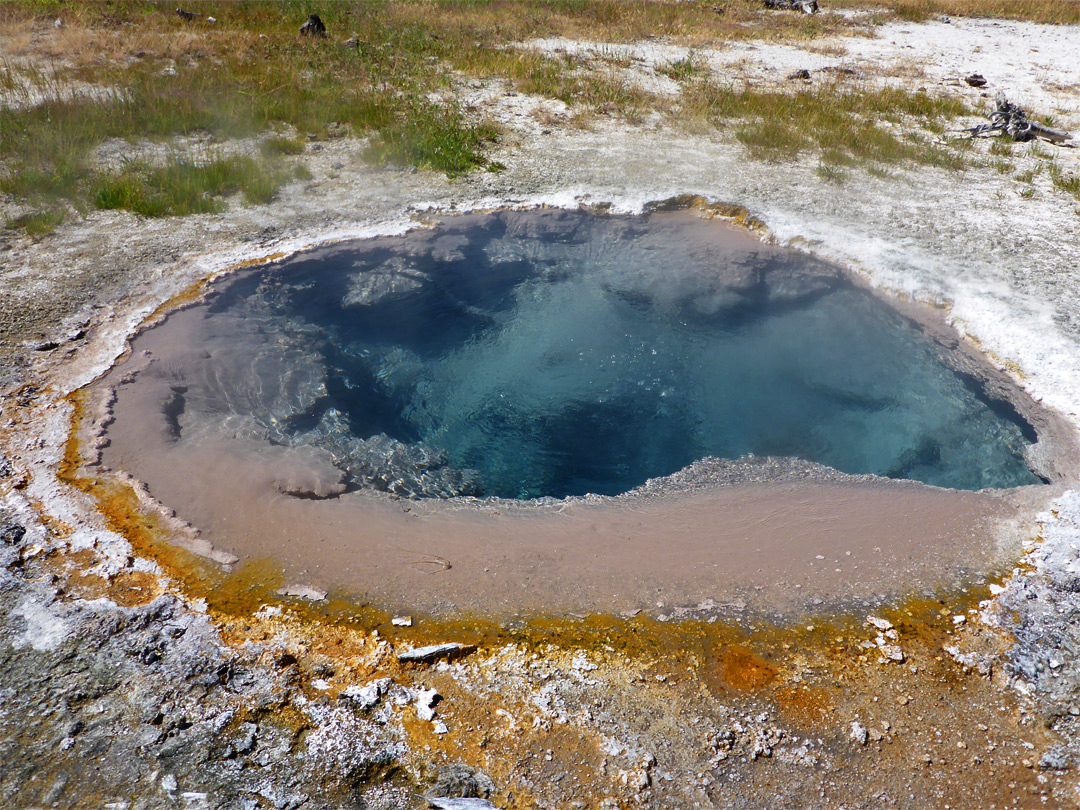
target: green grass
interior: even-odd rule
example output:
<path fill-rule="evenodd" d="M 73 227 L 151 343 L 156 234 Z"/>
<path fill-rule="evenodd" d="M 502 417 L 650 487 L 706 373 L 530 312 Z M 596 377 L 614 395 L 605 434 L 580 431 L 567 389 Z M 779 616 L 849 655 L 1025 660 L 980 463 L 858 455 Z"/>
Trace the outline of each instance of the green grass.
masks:
<path fill-rule="evenodd" d="M 488 165 L 488 161 L 479 152 L 485 141 L 495 140 L 498 129 L 489 125 L 470 126 L 464 123 L 459 112 L 433 105 L 421 105 L 406 115 L 402 115 L 394 122 L 381 128 L 376 139 L 366 150 L 365 156 L 374 162 L 413 165 L 442 171 L 450 178 L 480 166 Z"/>
<path fill-rule="evenodd" d="M 151 217 L 217 213 L 225 209 L 225 196 L 240 193 L 250 204 L 264 204 L 271 201 L 278 190 L 293 175 L 285 170 L 248 157 L 229 157 L 197 165 L 175 159 L 163 167 L 134 166 L 122 172 L 98 176 L 92 186 L 92 203 L 100 209 L 121 209 Z"/>
<path fill-rule="evenodd" d="M 816 168 L 816 174 L 824 180 L 837 184 L 841 184 L 847 179 L 847 175 L 842 169 L 837 166 L 823 162 Z"/>
<path fill-rule="evenodd" d="M 290 138 L 278 136 L 273 136 L 263 140 L 260 144 L 260 150 L 263 155 L 267 157 L 274 157 L 286 155 L 296 155 L 303 154 L 306 149 L 306 145 L 302 138 Z"/>
<path fill-rule="evenodd" d="M 116 60 L 90 59 L 66 71 L 63 77 L 124 90 L 104 97 L 73 99 L 56 91 L 54 78 L 39 80 L 45 102 L 18 110 L 6 109 L 0 119 L 0 190 L 43 206 L 64 199 L 128 209 L 151 215 L 220 211 L 222 191 L 211 166 L 192 173 L 172 164 L 153 175 L 143 168 L 102 178 L 94 169 L 93 151 L 107 139 L 164 140 L 204 133 L 218 139 L 259 137 L 285 126 L 299 133 L 293 139 L 270 134 L 260 142 L 263 160 L 246 167 L 231 166 L 228 174 L 267 172 L 261 181 L 250 175 L 238 185 L 247 200 L 266 201 L 280 185 L 280 173 L 287 158 L 303 153 L 307 134 L 322 138 L 333 128 L 374 136 L 368 154 L 373 160 L 429 167 L 453 176 L 488 163 L 481 150 L 498 134 L 490 124 L 470 119 L 455 102 L 433 103 L 426 94 L 447 84 L 445 63 L 435 63 L 452 50 L 425 21 L 396 22 L 384 3 L 332 6 L 323 17 L 340 32 L 356 23 L 368 44 L 349 50 L 330 38 L 310 41 L 297 37 L 293 19 L 308 14 L 298 3 L 238 2 L 221 7 L 195 2 L 184 5 L 197 12 L 219 16 L 220 24 L 195 29 L 202 39 L 192 46 L 185 37 L 193 30 L 161 4 L 134 1 L 111 4 L 88 4 L 73 10 L 98 37 L 105 37 L 120 23 L 155 30 L 161 49 L 183 48 L 179 58 L 168 61 L 153 55 L 124 58 L 122 38 Z M 56 11 L 43 2 L 0 7 L 0 18 Z M 7 84 L 16 84 L 10 70 L 4 71 Z"/>
<path fill-rule="evenodd" d="M 1035 140 L 1030 142 L 1028 149 L 1028 155 L 1035 158 L 1043 160 L 1052 160 L 1053 157 L 1051 153 L 1046 150 L 1041 142 Z"/>
<path fill-rule="evenodd" d="M 50 233 L 66 219 L 66 212 L 58 208 L 50 208 L 8 220 L 5 226 L 9 229 L 17 229 L 25 231 L 29 236 L 41 236 Z"/>
<path fill-rule="evenodd" d="M 702 81 L 685 89 L 681 115 L 692 119 L 702 119 L 717 127 L 733 126 L 735 136 L 755 158 L 767 161 L 789 160 L 808 150 L 821 150 L 833 165 L 852 165 L 852 161 L 888 164 L 911 162 L 957 169 L 964 167 L 963 158 L 958 154 L 910 135 L 896 135 L 895 128 L 883 124 L 913 123 L 927 129 L 929 124 L 968 112 L 961 102 L 893 89 L 849 87 L 838 85 L 789 93 L 730 88 Z"/>
<path fill-rule="evenodd" d="M 510 79 L 519 92 L 560 100 L 586 116 L 601 114 L 617 114 L 631 121 L 637 121 L 646 110 L 660 106 L 662 101 L 656 96 L 628 82 L 623 74 L 607 65 L 591 65 L 585 60 L 572 54 L 550 55 L 528 50 L 484 49 L 465 50 L 449 56 L 458 70 L 481 79 Z"/>
<path fill-rule="evenodd" d="M 835 8 L 881 8 L 896 19 L 911 22 L 922 22 L 944 16 L 966 16 L 1024 20 L 1055 24 L 1080 24 L 1080 5 L 1072 0 L 832 0 L 830 5 Z"/>
<path fill-rule="evenodd" d="M 657 68 L 658 72 L 680 82 L 684 82 L 703 77 L 709 73 L 708 67 L 691 51 L 685 58 L 673 61 Z"/>
<path fill-rule="evenodd" d="M 1042 171 L 1042 167 L 1039 166 L 1020 173 L 1015 176 L 1015 179 L 1020 182 L 1030 184 L 1034 182 L 1034 178 Z"/>
<path fill-rule="evenodd" d="M 1056 164 L 1051 164 L 1048 171 L 1052 182 L 1055 187 L 1080 199 L 1080 175 L 1070 173 L 1063 170 Z"/>
<path fill-rule="evenodd" d="M 868 33 L 869 26 L 834 15 L 775 14 L 748 0 L 724 0 L 721 15 L 708 4 L 645 0 L 384 0 L 332 3 L 319 10 L 331 33 L 326 39 L 301 39 L 296 31 L 311 9 L 302 1 L 237 0 L 228 4 L 191 0 L 183 7 L 218 18 L 217 24 L 187 23 L 173 13 L 174 5 L 146 0 L 119 0 L 109 3 L 63 4 L 66 33 L 86 29 L 90 45 L 64 53 L 66 67 L 52 75 L 0 65 L 0 86 L 13 91 L 30 81 L 48 100 L 0 115 L 0 189 L 49 211 L 60 201 L 119 207 L 151 215 L 212 212 L 233 192 L 257 202 L 271 199 L 290 166 L 302 162 L 308 139 L 348 133 L 368 138 L 367 159 L 377 163 L 425 167 L 455 177 L 472 170 L 502 168 L 487 157 L 498 129 L 453 99 L 453 74 L 510 81 L 518 91 L 564 101 L 570 108 L 568 126 L 588 126 L 596 116 L 619 116 L 632 123 L 659 109 L 682 126 L 728 131 L 758 160 L 781 160 L 814 150 L 825 167 L 913 162 L 958 169 L 964 163 L 958 147 L 945 149 L 883 125 L 887 121 L 936 133 L 966 108 L 922 94 L 845 85 L 805 88 L 793 93 L 724 88 L 707 80 L 708 70 L 694 53 L 660 68 L 684 87 L 675 113 L 669 99 L 645 91 L 627 79 L 616 51 L 594 63 L 570 54 L 547 54 L 504 47 L 507 43 L 547 36 L 565 36 L 620 43 L 658 36 L 691 47 L 716 47 L 735 39 L 758 38 L 807 40 L 829 35 Z M 258 138 L 262 160 L 223 172 L 233 178 L 223 185 L 209 168 L 135 167 L 103 176 L 96 170 L 95 150 L 107 139 L 170 141 L 199 134 L 215 139 Z M 62 6 L 48 0 L 0 4 L 0 33 L 56 15 Z M 56 90 L 70 79 L 119 90 L 96 98 L 72 99 Z M 926 0 L 896 0 L 902 13 L 941 6 Z M 1051 11 L 1047 0 L 1034 0 L 1043 14 Z M 356 48 L 341 45 L 348 36 L 357 40 Z"/>

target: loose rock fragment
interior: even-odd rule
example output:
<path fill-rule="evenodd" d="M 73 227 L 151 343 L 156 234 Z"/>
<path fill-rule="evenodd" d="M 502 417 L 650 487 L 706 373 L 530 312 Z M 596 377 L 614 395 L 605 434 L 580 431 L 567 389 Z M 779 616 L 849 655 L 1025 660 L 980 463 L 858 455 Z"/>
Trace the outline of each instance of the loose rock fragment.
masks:
<path fill-rule="evenodd" d="M 651 778 L 648 772 L 640 768 L 620 772 L 620 780 L 629 787 L 639 792 L 642 792 L 651 786 Z"/>
<path fill-rule="evenodd" d="M 1063 771 L 1069 769 L 1071 758 L 1066 746 L 1060 746 L 1045 752 L 1040 758 L 1038 764 L 1040 769 L 1046 770 Z"/>
<path fill-rule="evenodd" d="M 416 691 L 416 698 L 415 702 L 417 715 L 420 720 L 427 721 L 433 721 L 435 712 L 434 706 L 438 701 L 440 697 L 438 693 L 435 689 L 424 689 L 422 688 Z"/>
<path fill-rule="evenodd" d="M 870 736 L 868 730 L 857 721 L 853 721 L 851 725 L 850 736 L 853 741 L 860 745 L 866 746 Z"/>
<path fill-rule="evenodd" d="M 382 696 L 386 694 L 393 679 L 387 677 L 375 680 L 362 687 L 352 686 L 346 688 L 342 695 L 362 709 L 369 709 L 378 703 Z"/>
<path fill-rule="evenodd" d="M 422 647 L 406 651 L 397 655 L 398 661 L 402 663 L 426 663 L 443 658 L 455 658 L 475 650 L 475 646 L 462 644 L 454 642 Z"/>
<path fill-rule="evenodd" d="M 889 661 L 889 660 L 901 663 L 905 660 L 905 656 L 902 650 L 898 645 L 883 643 L 884 639 L 879 636 L 880 641 L 878 646 L 884 660 Z"/>
<path fill-rule="evenodd" d="M 499 810 L 496 806 L 486 799 L 474 798 L 431 797 L 428 800 L 431 806 L 440 810 Z"/>
<path fill-rule="evenodd" d="M 326 591 L 309 585 L 293 584 L 277 590 L 277 595 L 294 597 L 312 601 L 322 601 L 326 599 L 327 595 Z"/>
<path fill-rule="evenodd" d="M 430 793 L 439 796 L 453 798 L 488 798 L 495 790 L 495 784 L 487 774 L 473 767 L 459 763 L 454 763 L 440 769 L 436 780 Z"/>

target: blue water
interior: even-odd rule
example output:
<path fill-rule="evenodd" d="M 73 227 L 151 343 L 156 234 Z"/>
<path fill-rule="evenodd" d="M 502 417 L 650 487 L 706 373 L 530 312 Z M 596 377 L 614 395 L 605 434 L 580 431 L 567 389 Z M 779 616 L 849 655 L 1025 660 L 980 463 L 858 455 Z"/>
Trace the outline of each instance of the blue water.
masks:
<path fill-rule="evenodd" d="M 942 364 L 942 349 L 906 318 L 823 263 L 724 234 L 720 225 L 655 215 L 650 219 L 550 212 L 497 214 L 449 223 L 433 231 L 368 241 L 311 253 L 235 280 L 213 301 L 212 312 L 244 315 L 265 346 L 277 340 L 303 345 L 306 364 L 320 365 L 321 387 L 287 412 L 251 414 L 274 428 L 277 441 L 324 444 L 346 468 L 363 454 L 381 453 L 390 467 L 400 458 L 409 472 L 379 477 L 383 489 L 394 475 L 433 478 L 440 469 L 457 471 L 449 494 L 480 494 L 516 498 L 620 493 L 707 456 L 737 458 L 750 454 L 801 457 L 851 473 L 871 473 L 956 488 L 1008 487 L 1039 482 L 1023 462 L 1023 448 L 1036 437 L 1008 404 L 986 400 L 978 385 Z M 405 481 L 404 494 L 431 494 Z"/>

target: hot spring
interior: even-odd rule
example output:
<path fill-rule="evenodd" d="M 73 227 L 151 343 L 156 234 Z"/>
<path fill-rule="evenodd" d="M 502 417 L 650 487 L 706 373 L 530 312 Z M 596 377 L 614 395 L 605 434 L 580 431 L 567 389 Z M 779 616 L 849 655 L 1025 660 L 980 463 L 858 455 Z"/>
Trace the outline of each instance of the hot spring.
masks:
<path fill-rule="evenodd" d="M 1003 552 L 1000 527 L 1036 477 L 1027 461 L 1039 436 L 1005 392 L 1010 387 L 927 314 L 884 301 L 832 264 L 774 247 L 688 211 L 631 218 L 557 210 L 448 217 L 431 228 L 317 249 L 218 281 L 201 302 L 173 313 L 132 340 L 131 354 L 97 384 L 113 402 L 102 463 L 145 482 L 151 495 L 223 549 L 280 562 L 285 577 L 342 590 L 390 609 L 516 611 L 616 610 L 754 599 L 768 606 L 836 599 L 872 599 L 924 585 L 954 584 L 992 568 Z"/>

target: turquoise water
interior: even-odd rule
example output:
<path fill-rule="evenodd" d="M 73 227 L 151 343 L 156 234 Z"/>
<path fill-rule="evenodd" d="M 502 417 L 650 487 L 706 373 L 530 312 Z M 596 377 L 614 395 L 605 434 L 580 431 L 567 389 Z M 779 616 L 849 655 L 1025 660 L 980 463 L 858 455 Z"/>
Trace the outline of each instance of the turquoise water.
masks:
<path fill-rule="evenodd" d="M 650 220 L 563 212 L 503 213 L 448 222 L 438 229 L 317 251 L 234 280 L 213 301 L 208 317 L 242 318 L 251 339 L 249 373 L 264 379 L 228 381 L 230 375 L 204 374 L 219 386 L 271 391 L 275 379 L 309 380 L 307 389 L 257 397 L 217 397 L 214 401 L 242 401 L 275 442 L 325 446 L 357 486 L 373 486 L 410 495 L 494 495 L 513 498 L 620 493 L 707 456 L 737 458 L 750 454 L 801 457 L 851 473 L 870 473 L 955 488 L 1007 487 L 1038 482 L 1023 462 L 1023 448 L 1036 437 L 1008 404 L 988 400 L 973 381 L 957 375 L 940 361 L 942 349 L 906 318 L 826 264 L 726 233 L 719 224 L 655 215 Z"/>

